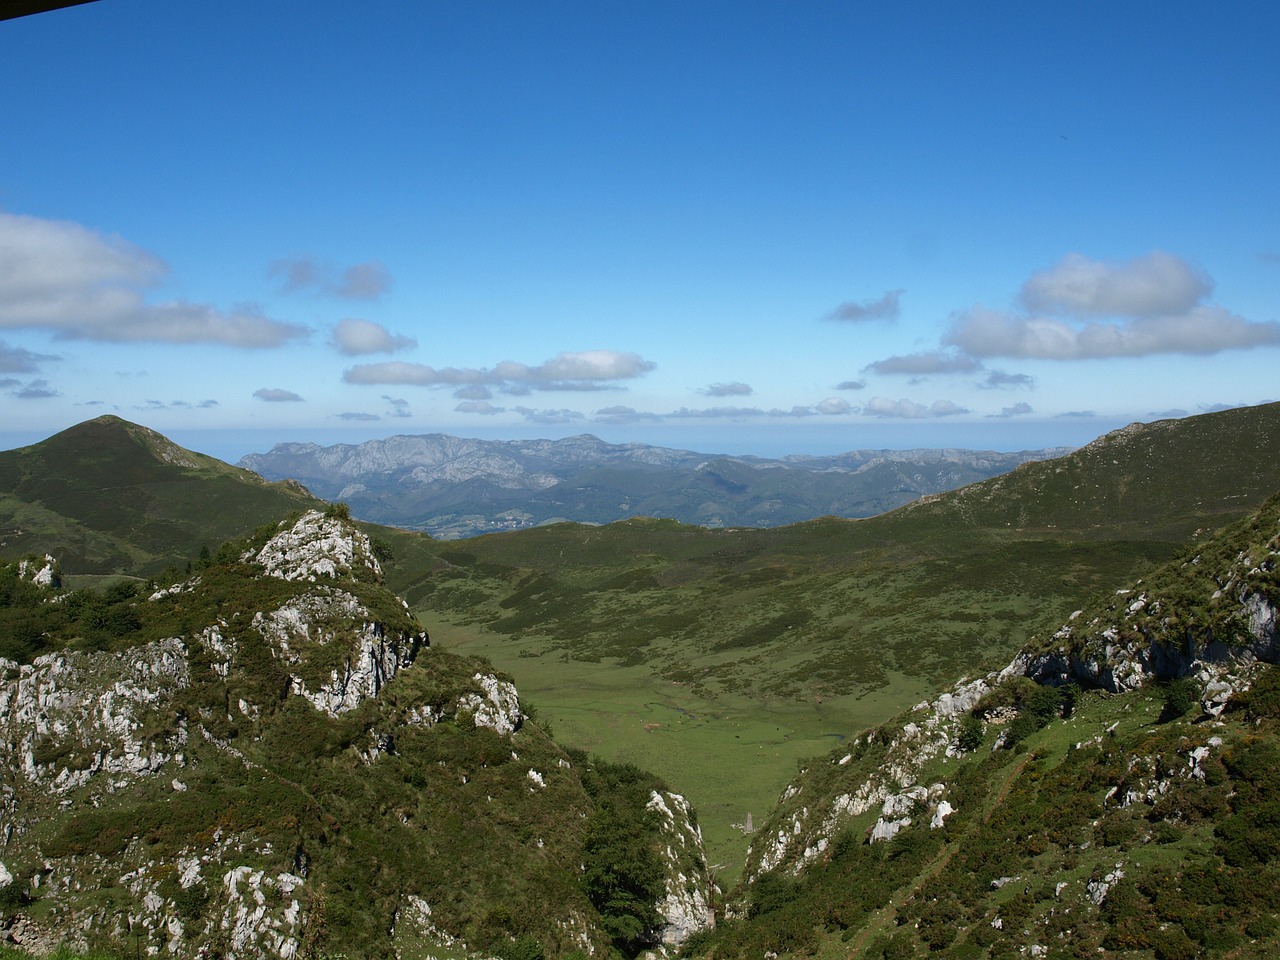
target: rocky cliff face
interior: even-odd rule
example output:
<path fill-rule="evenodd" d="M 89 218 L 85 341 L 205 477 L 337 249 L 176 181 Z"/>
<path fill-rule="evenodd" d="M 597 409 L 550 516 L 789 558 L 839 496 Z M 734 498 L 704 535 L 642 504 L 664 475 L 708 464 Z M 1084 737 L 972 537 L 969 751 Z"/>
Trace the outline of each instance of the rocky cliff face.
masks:
<path fill-rule="evenodd" d="M 23 664 L 0 658 L 0 939 L 31 948 L 113 946 L 175 956 L 277 957 L 494 948 L 520 936 L 534 936 L 551 952 L 603 953 L 609 944 L 596 913 L 576 883 L 582 827 L 591 807 L 573 763 L 541 730 L 525 725 L 516 688 L 485 664 L 429 652 L 425 631 L 385 587 L 368 539 L 340 515 L 312 511 L 243 547 L 230 564 L 213 564 L 190 579 L 139 594 L 133 614 L 141 634 L 163 632 L 157 639 L 112 649 L 61 649 Z M 679 796 L 654 793 L 661 807 L 668 876 L 661 941 L 674 945 L 709 921 L 710 883 L 691 813 Z M 24 563 L 21 575 L 45 591 L 49 604 L 68 601 L 53 588 L 52 559 Z"/>
<path fill-rule="evenodd" d="M 1274 499 L 1249 521 L 1231 528 L 1170 570 L 1116 592 L 1112 598 L 1082 611 L 1055 633 L 1043 649 L 1025 651 L 1009 667 L 1044 684 L 1076 682 L 1118 693 L 1152 681 L 1194 676 L 1205 691 L 1205 707 L 1217 715 L 1233 691 L 1247 686 L 1253 663 L 1280 663 L 1280 629 L 1276 623 L 1280 603 L 1280 509 Z"/>

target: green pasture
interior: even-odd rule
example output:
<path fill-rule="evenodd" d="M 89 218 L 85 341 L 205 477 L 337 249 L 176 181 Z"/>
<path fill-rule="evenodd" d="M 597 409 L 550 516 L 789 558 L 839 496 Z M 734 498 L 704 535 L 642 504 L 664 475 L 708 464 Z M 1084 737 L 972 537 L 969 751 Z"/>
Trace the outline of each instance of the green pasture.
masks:
<path fill-rule="evenodd" d="M 476 626 L 452 623 L 432 613 L 432 647 L 485 657 L 514 678 L 523 703 L 560 743 L 589 751 L 613 762 L 631 762 L 654 772 L 695 806 L 710 859 L 726 887 L 736 882 L 751 837 L 743 831 L 748 813 L 758 829 L 800 763 L 921 700 L 929 691 L 927 682 L 900 674 L 884 687 L 866 695 L 798 700 L 724 691 L 702 696 L 685 683 L 662 679 L 649 666 L 572 660 L 537 638 L 513 639 Z"/>

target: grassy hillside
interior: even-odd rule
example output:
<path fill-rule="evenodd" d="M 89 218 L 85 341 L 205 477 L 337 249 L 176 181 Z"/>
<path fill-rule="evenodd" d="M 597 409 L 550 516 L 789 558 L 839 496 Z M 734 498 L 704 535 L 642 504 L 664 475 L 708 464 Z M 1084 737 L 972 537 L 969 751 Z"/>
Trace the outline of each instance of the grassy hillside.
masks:
<path fill-rule="evenodd" d="M 0 453 L 0 559 L 11 559 L 34 551 L 56 555 L 66 571 L 76 573 L 149 575 L 195 559 L 203 545 L 213 549 L 229 538 L 243 535 L 263 524 L 319 503 L 296 484 L 268 483 L 255 474 L 180 447 L 155 432 L 110 415 L 79 424 L 36 445 Z"/>
<path fill-rule="evenodd" d="M 1009 474 L 863 521 L 820 520 L 772 530 L 711 530 L 644 518 L 598 527 L 566 524 L 451 543 L 396 541 L 401 555 L 389 577 L 444 645 L 487 656 L 517 677 L 524 691 L 567 741 L 650 766 L 689 792 L 699 809 L 713 857 L 734 873 L 747 843 L 737 824 L 767 808 L 797 762 L 922 698 L 957 677 L 1006 661 L 1037 632 L 1051 631 L 1093 593 L 1127 582 L 1280 489 L 1280 405 L 1275 404 L 1120 430 L 1063 459 L 1026 465 Z"/>
<path fill-rule="evenodd" d="M 783 793 L 779 807 L 754 839 L 749 870 L 752 881 L 731 894 L 733 920 L 691 952 L 721 958 L 800 953 L 813 956 L 996 958 L 1005 956 L 1177 958 L 1273 956 L 1280 929 L 1280 798 L 1280 668 L 1252 656 L 1280 657 L 1274 616 L 1280 600 L 1274 560 L 1280 553 L 1280 497 L 1243 522 L 1231 525 L 1184 559 L 1161 567 L 1123 592 L 1097 596 L 1054 642 L 1064 655 L 1107 659 L 1086 642 L 1095 633 L 1135 664 L 1126 694 L 1074 686 L 1040 687 L 1015 671 L 957 688 L 953 698 L 910 711 L 807 765 Z M 1180 657 L 1143 657 L 1147 650 L 1177 651 Z"/>

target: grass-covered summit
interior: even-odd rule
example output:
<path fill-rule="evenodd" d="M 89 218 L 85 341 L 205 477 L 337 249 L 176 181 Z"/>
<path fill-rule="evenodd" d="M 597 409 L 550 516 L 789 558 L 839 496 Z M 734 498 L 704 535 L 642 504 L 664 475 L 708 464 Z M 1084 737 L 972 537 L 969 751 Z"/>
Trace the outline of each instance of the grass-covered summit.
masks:
<path fill-rule="evenodd" d="M 203 546 L 209 548 L 301 509 L 325 506 L 297 484 L 266 482 L 256 474 L 181 447 L 152 430 L 114 416 L 104 416 L 77 425 L 39 443 L 19 449 L 0 452 L 0 558 L 14 558 L 29 552 L 52 553 L 67 571 L 79 574 L 152 575 L 195 558 Z"/>

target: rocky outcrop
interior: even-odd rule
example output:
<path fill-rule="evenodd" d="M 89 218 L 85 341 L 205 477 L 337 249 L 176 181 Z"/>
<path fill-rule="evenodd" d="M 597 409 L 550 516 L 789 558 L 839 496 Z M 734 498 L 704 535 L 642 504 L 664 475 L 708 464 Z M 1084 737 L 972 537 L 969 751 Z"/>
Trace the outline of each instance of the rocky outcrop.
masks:
<path fill-rule="evenodd" d="M 835 783 L 808 802 L 806 770 L 781 795 L 773 827 L 748 850 L 747 875 L 749 879 L 779 868 L 793 876 L 824 855 L 851 821 L 880 806 L 881 815 L 867 833 L 868 841 L 886 841 L 924 812 L 932 826 L 940 827 L 953 810 L 942 784 L 920 785 L 916 779 L 926 764 L 937 757 L 958 755 L 958 719 L 977 704 L 997 677 L 993 675 L 975 680 L 962 680 L 936 700 L 922 702 L 912 710 L 912 719 L 897 730 L 868 732 L 851 743 L 849 751 L 830 760 Z M 856 756 L 873 751 L 880 760 L 870 768 L 853 762 Z"/>
<path fill-rule="evenodd" d="M 41 557 L 21 559 L 17 565 L 17 572 L 19 579 L 25 580 L 38 586 L 50 589 L 58 589 L 61 585 L 61 578 L 55 558 L 48 553 Z"/>
<path fill-rule="evenodd" d="M 176 723 L 159 735 L 144 729 L 152 715 L 164 713 L 173 694 L 189 684 L 189 671 L 184 644 L 175 638 L 133 649 L 126 654 L 59 653 L 40 657 L 28 666 L 0 659 L 0 761 L 11 773 L 4 779 L 11 784 L 18 780 L 60 796 L 82 787 L 103 773 L 109 793 L 116 778 L 152 775 L 174 759 L 180 763 L 187 734 L 185 723 Z"/>
<path fill-rule="evenodd" d="M 377 693 L 404 667 L 410 666 L 427 641 L 425 632 L 388 632 L 352 594 L 322 585 L 289 601 L 272 611 L 255 613 L 251 624 L 270 645 L 273 655 L 296 671 L 289 678 L 290 689 L 332 717 L 350 710 Z M 346 658 L 323 678 L 309 682 L 301 673 L 310 652 L 335 644 L 345 644 L 348 650 Z"/>
<path fill-rule="evenodd" d="M 1054 634 L 1045 650 L 1025 652 L 1015 659 L 1006 672 L 1021 673 L 1039 682 L 1057 685 L 1073 681 L 1115 692 L 1133 689 L 1150 681 L 1196 676 L 1206 691 L 1206 710 L 1219 713 L 1233 690 L 1248 684 L 1249 666 L 1258 662 L 1280 663 L 1280 631 L 1277 624 L 1280 595 L 1275 566 L 1280 555 L 1280 536 L 1271 522 L 1270 536 L 1237 553 L 1217 570 L 1204 569 L 1208 564 L 1200 554 L 1184 562 L 1178 572 L 1186 594 L 1172 598 L 1140 581 L 1131 589 L 1120 589 L 1103 609 L 1077 615 Z"/>
<path fill-rule="evenodd" d="M 291 581 L 303 580 L 313 582 L 320 578 L 335 578 L 341 576 L 357 576 L 362 572 L 370 573 L 380 580 L 383 573 L 367 536 L 342 518 L 317 511 L 308 511 L 298 520 L 275 535 L 260 549 L 246 553 L 242 559 L 261 563 L 267 575 Z"/>
<path fill-rule="evenodd" d="M 475 726 L 489 728 L 500 734 L 509 735 L 518 730 L 523 721 L 517 691 L 513 684 L 491 675 L 476 673 L 473 678 L 480 686 L 483 693 L 468 693 L 459 698 L 455 707 L 456 713 L 472 715 Z"/>
<path fill-rule="evenodd" d="M 664 923 L 654 937 L 666 948 L 678 948 L 694 934 L 714 927 L 714 888 L 705 859 L 701 832 L 684 797 L 670 792 L 654 790 L 646 809 L 656 812 L 661 818 L 666 894 L 657 906 Z"/>

